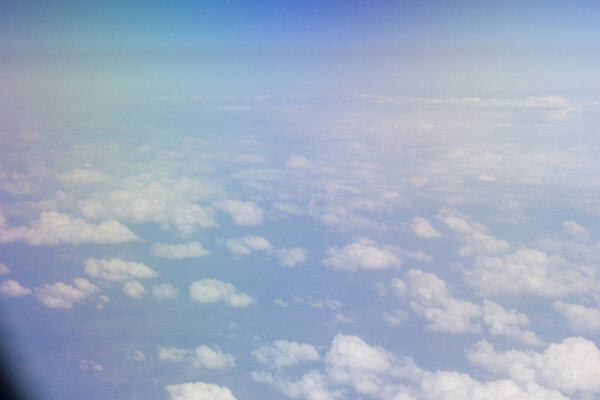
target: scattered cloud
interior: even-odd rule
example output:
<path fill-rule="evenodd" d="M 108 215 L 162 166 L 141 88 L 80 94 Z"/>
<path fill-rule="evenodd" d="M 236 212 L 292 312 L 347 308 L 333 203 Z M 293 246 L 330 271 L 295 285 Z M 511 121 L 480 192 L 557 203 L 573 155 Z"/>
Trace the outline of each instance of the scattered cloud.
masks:
<path fill-rule="evenodd" d="M 177 259 L 194 258 L 203 257 L 209 255 L 210 251 L 205 249 L 200 242 L 190 242 L 182 244 L 171 244 L 157 243 L 153 245 L 152 252 L 155 256 L 170 259 Z"/>
<path fill-rule="evenodd" d="M 365 237 L 357 237 L 354 242 L 342 248 L 334 247 L 330 247 L 327 251 L 329 257 L 323 261 L 324 265 L 339 269 L 351 271 L 355 271 L 359 269 L 367 269 L 371 270 L 395 267 L 400 265 L 401 261 L 394 253 L 392 247 L 382 247 L 373 241 Z"/>
<path fill-rule="evenodd" d="M 207 400 L 236 400 L 236 399 L 230 390 L 226 387 L 208 383 L 200 382 L 195 382 L 191 383 L 186 383 L 171 385 L 167 385 L 165 389 L 169 395 L 170 400 L 194 400 L 198 399 Z"/>
<path fill-rule="evenodd" d="M 193 349 L 180 349 L 173 347 L 158 347 L 157 350 L 159 359 L 164 361 L 179 362 L 185 361 L 191 363 L 194 368 L 200 368 L 212 370 L 221 370 L 227 368 L 235 367 L 235 362 L 233 356 L 228 353 L 223 353 L 217 345 L 212 348 L 204 345 L 200 345 Z"/>
<path fill-rule="evenodd" d="M 553 303 L 553 308 L 563 314 L 567 319 L 570 326 L 574 329 L 580 331 L 596 332 L 600 331 L 600 310 L 597 308 L 586 307 L 582 305 L 566 303 L 560 300 Z"/>
<path fill-rule="evenodd" d="M 309 344 L 292 341 L 282 340 L 277 340 L 271 345 L 261 347 L 252 351 L 252 355 L 258 363 L 263 364 L 269 368 L 279 368 L 288 367 L 303 362 L 319 360 L 320 356 L 316 348 Z"/>
<path fill-rule="evenodd" d="M 0 243 L 8 243 L 20 241 L 33 245 L 48 245 L 69 244 L 76 245 L 84 243 L 98 243 L 103 244 L 120 243 L 138 240 L 140 238 L 118 221 L 113 220 L 95 224 L 87 222 L 82 219 L 53 211 L 41 213 L 39 219 L 30 222 L 29 226 L 5 227 L 0 227 Z"/>
<path fill-rule="evenodd" d="M 253 202 L 247 202 L 231 200 L 225 200 L 219 204 L 220 209 L 230 215 L 237 226 L 256 226 L 262 224 L 264 217 L 264 211 Z"/>
<path fill-rule="evenodd" d="M 35 289 L 36 297 L 46 306 L 50 308 L 72 308 L 74 303 L 78 303 L 86 299 L 91 297 L 100 291 L 99 287 L 84 279 L 78 278 L 73 280 L 74 285 L 66 284 L 62 282 L 57 282 L 53 284 L 46 284 Z"/>
<path fill-rule="evenodd" d="M 0 282 L 0 297 L 20 297 L 31 294 L 31 290 L 20 285 L 17 281 L 10 279 Z"/>
<path fill-rule="evenodd" d="M 147 293 L 146 289 L 144 287 L 140 282 L 135 280 L 130 280 L 132 281 L 128 281 L 123 284 L 123 292 L 129 296 L 136 299 L 140 299 L 143 295 Z"/>
<path fill-rule="evenodd" d="M 150 278 L 158 276 L 157 272 L 146 265 L 138 262 L 130 261 L 126 261 L 114 258 L 108 259 L 98 259 L 90 258 L 85 261 L 85 273 L 90 276 L 110 281 L 125 281 L 131 279 L 137 279 Z"/>
<path fill-rule="evenodd" d="M 229 306 L 239 308 L 243 308 L 255 304 L 256 302 L 253 298 L 238 290 L 235 286 L 230 283 L 220 281 L 213 279 L 203 279 L 192 283 L 189 287 L 189 292 L 191 300 L 195 302 L 206 304 L 210 303 L 223 302 Z"/>
<path fill-rule="evenodd" d="M 423 218 L 419 217 L 414 217 L 411 222 L 410 226 L 413 232 L 417 236 L 425 238 L 437 238 L 442 237 L 442 234 L 435 229 L 430 223 L 429 221 Z"/>

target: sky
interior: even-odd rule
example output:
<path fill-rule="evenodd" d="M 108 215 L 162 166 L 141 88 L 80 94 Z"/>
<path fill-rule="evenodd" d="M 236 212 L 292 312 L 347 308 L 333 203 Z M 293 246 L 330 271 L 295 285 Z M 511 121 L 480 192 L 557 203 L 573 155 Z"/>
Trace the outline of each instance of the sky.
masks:
<path fill-rule="evenodd" d="M 599 99 L 600 33 L 597 2 L 566 1 L 395 1 L 111 2 L 50 1 L 0 3 L 0 353 L 4 387 L 12 386 L 14 398 L 28 399 L 313 400 L 600 399 L 600 180 Z"/>

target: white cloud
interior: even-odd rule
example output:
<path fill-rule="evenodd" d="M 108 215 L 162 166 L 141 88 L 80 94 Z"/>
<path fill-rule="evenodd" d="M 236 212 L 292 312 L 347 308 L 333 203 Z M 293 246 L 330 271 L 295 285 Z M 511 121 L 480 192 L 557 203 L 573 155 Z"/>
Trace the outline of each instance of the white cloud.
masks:
<path fill-rule="evenodd" d="M 191 283 L 189 287 L 189 293 L 192 301 L 207 304 L 205 303 L 225 302 L 228 306 L 242 308 L 249 306 L 256 303 L 254 299 L 246 294 L 238 290 L 235 286 L 230 283 L 220 281 L 213 279 L 205 279 Z"/>
<path fill-rule="evenodd" d="M 159 285 L 153 286 L 152 291 L 153 295 L 158 299 L 172 299 L 178 296 L 179 289 L 175 287 L 168 283 Z"/>
<path fill-rule="evenodd" d="M 303 264 L 307 260 L 308 256 L 308 250 L 303 248 L 297 247 L 286 249 L 279 249 L 275 251 L 275 255 L 280 265 L 286 267 L 294 267 L 299 264 Z"/>
<path fill-rule="evenodd" d="M 263 210 L 253 202 L 247 202 L 231 200 L 225 200 L 219 204 L 221 209 L 232 217 L 237 226 L 253 226 L 260 225 L 263 221 Z"/>
<path fill-rule="evenodd" d="M 476 289 L 479 293 L 489 296 L 528 294 L 551 297 L 556 296 L 561 296 L 571 293 L 586 293 L 594 286 L 594 271 L 584 267 L 580 268 L 576 265 L 570 264 L 558 256 L 551 256 L 541 251 L 528 248 L 523 248 L 513 253 L 498 257 L 480 256 L 476 257 L 473 267 L 463 271 L 465 282 Z"/>
<path fill-rule="evenodd" d="M 471 220 L 469 217 L 454 210 L 447 209 L 443 209 L 438 217 L 451 229 L 456 232 L 463 243 L 464 243 L 459 252 L 461 256 L 469 256 L 481 254 L 486 254 L 504 252 L 510 248 L 509 242 L 497 239 L 488 234 L 486 227 Z"/>
<path fill-rule="evenodd" d="M 80 202 L 80 210 L 87 218 L 103 218 L 110 216 L 119 220 L 130 221 L 135 223 L 150 222 L 157 223 L 164 227 L 176 227 L 182 236 L 186 236 L 191 234 L 199 228 L 208 228 L 218 226 L 214 218 L 215 213 L 212 208 L 199 205 L 198 202 L 211 200 L 221 195 L 220 189 L 211 183 L 188 178 L 184 176 L 174 179 L 165 173 L 154 173 L 150 172 L 128 177 L 119 182 L 118 187 L 105 195 L 96 195 Z"/>
<path fill-rule="evenodd" d="M 377 243 L 365 237 L 357 237 L 354 242 L 342 248 L 334 247 L 330 247 L 327 251 L 329 257 L 323 261 L 324 265 L 340 269 L 351 271 L 355 271 L 360 268 L 367 269 L 381 269 L 399 266 L 402 262 L 389 248 L 379 246 Z"/>
<path fill-rule="evenodd" d="M 165 386 L 165 390 L 169 393 L 170 400 L 236 400 L 236 399 L 230 390 L 226 387 L 202 382 L 194 382 L 192 383 L 185 383 Z"/>
<path fill-rule="evenodd" d="M 83 301 L 83 300 L 92 296 L 101 290 L 95 285 L 84 279 L 79 278 L 74 280 L 74 286 L 60 282 L 57 282 L 51 285 L 47 284 L 44 285 L 35 289 L 36 297 L 45 305 L 50 308 L 72 308 L 73 304 Z"/>
<path fill-rule="evenodd" d="M 489 332 L 495 335 L 503 335 L 516 338 L 522 341 L 526 344 L 533 345 L 542 345 L 543 343 L 532 331 L 524 331 L 519 327 L 529 325 L 529 319 L 524 313 L 518 313 L 515 309 L 508 310 L 496 303 L 485 298 L 483 309 L 483 322 L 487 325 Z"/>
<path fill-rule="evenodd" d="M 318 360 L 320 357 L 316 348 L 309 344 L 283 340 L 276 340 L 272 345 L 260 347 L 251 352 L 256 361 L 267 366 L 269 368 L 281 368 L 286 367 L 304 362 Z"/>
<path fill-rule="evenodd" d="M 103 244 L 112 243 L 121 243 L 140 239 L 140 238 L 119 222 L 113 220 L 95 224 L 87 222 L 82 219 L 53 211 L 41 213 L 39 219 L 30 222 L 29 226 L 20 226 L 9 228 L 0 227 L 0 243 L 8 243 L 20 241 L 33 245 L 49 245 L 66 244 L 99 243 Z"/>
<path fill-rule="evenodd" d="M 139 279 L 156 277 L 158 274 L 145 264 L 113 258 L 109 259 L 98 259 L 90 258 L 85 261 L 85 273 L 93 277 L 104 279 L 110 281 L 125 281 L 131 279 Z"/>
<path fill-rule="evenodd" d="M 255 236 L 249 235 L 241 238 L 233 239 L 228 239 L 226 243 L 228 250 L 232 253 L 236 255 L 247 255 L 254 251 L 267 251 L 272 249 L 272 246 L 266 238 L 259 236 Z"/>
<path fill-rule="evenodd" d="M 179 259 L 203 257 L 209 255 L 210 251 L 205 249 L 200 242 L 189 242 L 184 244 L 170 244 L 156 243 L 152 248 L 152 252 L 155 256 L 170 259 Z"/>
<path fill-rule="evenodd" d="M 146 360 L 146 356 L 145 355 L 142 351 L 138 350 L 137 350 L 132 353 L 134 354 L 128 355 L 128 357 L 126 358 L 138 361 L 144 361 Z"/>
<path fill-rule="evenodd" d="M 127 294 L 129 296 L 133 298 L 140 299 L 143 295 L 147 293 L 146 289 L 143 286 L 139 281 L 133 280 L 132 281 L 128 281 L 123 284 L 123 292 Z"/>
<path fill-rule="evenodd" d="M 442 234 L 432 227 L 429 221 L 423 218 L 419 217 L 414 217 L 411 222 L 410 226 L 412 230 L 417 236 L 425 238 L 438 238 L 442 236 Z"/>
<path fill-rule="evenodd" d="M 4 263 L 0 262 L 0 275 L 5 275 L 10 273 L 11 272 L 10 270 Z"/>
<path fill-rule="evenodd" d="M 285 166 L 289 168 L 304 169 L 312 169 L 316 167 L 315 163 L 301 156 L 292 156 L 286 161 Z"/>
<path fill-rule="evenodd" d="M 277 298 L 273 300 L 273 303 L 278 306 L 283 308 L 287 308 L 289 307 L 289 303 L 279 298 Z"/>
<path fill-rule="evenodd" d="M 567 319 L 570 326 L 576 330 L 595 332 L 600 331 L 600 310 L 596 308 L 591 308 L 576 304 L 571 304 L 560 301 L 555 301 L 553 304 L 553 308 L 563 314 Z"/>
<path fill-rule="evenodd" d="M 191 363 L 194 368 L 201 368 L 213 370 L 219 370 L 236 366 L 235 365 L 235 361 L 232 355 L 228 353 L 223 353 L 217 345 L 212 348 L 204 345 L 200 345 L 193 349 L 180 349 L 173 347 L 158 347 L 157 350 L 159 359 L 164 361 L 179 362 L 185 361 Z"/>
<path fill-rule="evenodd" d="M 583 392 L 600 393 L 600 351 L 593 342 L 580 337 L 572 337 L 564 340 L 560 343 L 552 343 L 541 353 L 530 351 L 523 351 L 512 350 L 505 352 L 496 352 L 491 344 L 484 340 L 479 342 L 466 352 L 472 364 L 486 369 L 493 373 L 507 376 L 516 382 L 524 384 L 535 383 L 551 389 L 556 389 L 568 395 L 572 395 L 577 392 Z"/>
<path fill-rule="evenodd" d="M 31 294 L 31 290 L 20 285 L 17 281 L 10 279 L 0 282 L 0 297 L 20 297 Z"/>
<path fill-rule="evenodd" d="M 419 270 L 411 270 L 407 271 L 407 278 L 410 296 L 414 299 L 410 304 L 414 312 L 430 321 L 426 328 L 428 330 L 435 331 L 456 333 L 473 332 L 481 332 L 481 325 L 471 320 L 477 319 L 482 315 L 482 311 L 479 305 L 466 301 L 459 300 L 453 297 L 446 286 L 445 282 L 433 274 L 425 273 Z"/>

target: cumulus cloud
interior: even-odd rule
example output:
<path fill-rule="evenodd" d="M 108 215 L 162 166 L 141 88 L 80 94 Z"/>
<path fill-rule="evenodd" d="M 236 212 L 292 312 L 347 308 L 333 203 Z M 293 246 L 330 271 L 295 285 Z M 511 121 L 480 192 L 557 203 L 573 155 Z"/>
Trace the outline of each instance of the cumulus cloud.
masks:
<path fill-rule="evenodd" d="M 320 357 L 316 348 L 309 344 L 283 340 L 276 340 L 272 345 L 260 347 L 251 352 L 257 362 L 265 365 L 270 368 L 281 368 L 286 367 L 304 362 L 318 360 Z"/>
<path fill-rule="evenodd" d="M 167 385 L 165 389 L 169 395 L 170 400 L 195 400 L 199 399 L 206 400 L 236 400 L 236 399 L 230 390 L 223 386 L 201 382 L 194 382 L 192 383 L 186 383 L 171 385 Z"/>
<path fill-rule="evenodd" d="M 228 239 L 226 243 L 228 250 L 232 253 L 236 255 L 247 255 L 254 251 L 267 251 L 272 249 L 272 246 L 266 238 L 259 236 L 255 236 L 249 235 L 241 238 L 233 239 Z"/>
<path fill-rule="evenodd" d="M 104 370 L 103 366 L 91 360 L 81 360 L 79 366 L 81 370 L 86 371 L 96 371 L 94 372 L 102 371 Z"/>
<path fill-rule="evenodd" d="M 113 220 L 95 224 L 87 222 L 82 219 L 53 211 L 41 213 L 39 219 L 30 222 L 28 226 L 6 227 L 0 227 L 0 243 L 8 243 L 20 241 L 33 245 L 46 245 L 96 243 L 106 244 L 111 243 L 121 243 L 140 239 L 136 235 L 118 221 Z"/>
<path fill-rule="evenodd" d="M 592 341 L 579 337 L 572 337 L 564 340 L 560 343 L 552 343 L 542 352 L 509 350 L 505 352 L 497 352 L 490 343 L 484 340 L 479 342 L 466 352 L 472 364 L 486 369 L 495 374 L 506 376 L 518 383 L 526 384 L 533 383 L 571 395 L 578 392 L 600 393 L 600 351 Z"/>
<path fill-rule="evenodd" d="M 254 226 L 259 225 L 263 222 L 264 216 L 263 217 L 264 211 L 253 202 L 247 202 L 231 200 L 222 201 L 219 206 L 221 210 L 229 214 L 237 226 Z"/>
<path fill-rule="evenodd" d="M 489 332 L 495 335 L 504 335 L 509 337 L 513 337 L 530 345 L 541 345 L 544 343 L 532 331 L 523 331 L 521 327 L 529 324 L 529 319 L 524 313 L 519 313 L 513 309 L 508 310 L 496 303 L 485 298 L 483 309 L 483 322 L 488 328 Z"/>
<path fill-rule="evenodd" d="M 140 299 L 143 295 L 147 293 L 146 289 L 144 287 L 139 281 L 133 280 L 132 281 L 128 281 L 123 284 L 123 292 L 127 294 L 129 296 L 133 298 Z"/>
<path fill-rule="evenodd" d="M 273 386 L 287 396 L 310 400 L 327 400 L 368 397 L 384 400 L 461 400 L 468 399 L 485 400 L 489 399 L 500 400 L 567 400 L 568 398 L 555 389 L 543 386 L 538 383 L 531 381 L 500 379 L 482 382 L 466 374 L 455 371 L 430 371 L 422 369 L 409 357 L 397 357 L 380 347 L 368 344 L 358 336 L 338 334 L 333 340 L 321 367 L 305 373 L 299 378 L 294 378 L 292 374 L 281 369 L 274 371 L 253 371 L 252 376 L 255 381 Z"/>
<path fill-rule="evenodd" d="M 66 284 L 62 282 L 57 282 L 53 284 L 46 284 L 35 289 L 36 297 L 46 306 L 50 308 L 72 308 L 73 304 L 80 302 L 87 298 L 89 298 L 100 291 L 99 287 L 84 279 L 78 278 L 73 280 L 74 285 Z"/>
<path fill-rule="evenodd" d="M 219 370 L 236 366 L 235 365 L 235 361 L 232 355 L 228 353 L 223 353 L 219 347 L 215 346 L 212 348 L 204 345 L 200 345 L 193 349 L 180 349 L 173 347 L 158 347 L 157 350 L 159 359 L 164 361 L 179 362 L 185 361 L 191 363 L 194 368 L 201 368 L 213 370 Z"/>
<path fill-rule="evenodd" d="M 600 331 L 600 310 L 596 308 L 591 308 L 576 304 L 571 304 L 560 301 L 555 301 L 553 304 L 553 308 L 563 314 L 567 319 L 570 326 L 576 330 L 595 332 Z"/>
<path fill-rule="evenodd" d="M 482 311 L 479 305 L 466 301 L 456 299 L 450 293 L 444 281 L 433 274 L 411 269 L 407 273 L 407 280 L 409 288 L 409 294 L 413 300 L 410 304 L 414 312 L 430 321 L 426 328 L 427 330 L 453 333 L 476 332 L 482 332 L 480 324 L 475 321 L 482 315 Z"/>
<path fill-rule="evenodd" d="M 243 308 L 255 304 L 256 302 L 253 298 L 238 290 L 235 286 L 230 283 L 220 281 L 213 279 L 203 279 L 192 283 L 189 287 L 189 293 L 192 301 L 205 304 L 210 303 L 223 302 L 229 306 L 239 308 Z"/>
<path fill-rule="evenodd" d="M 153 295 L 159 300 L 176 298 L 178 295 L 179 289 L 175 287 L 168 283 L 159 285 L 153 286 L 152 291 Z"/>
<path fill-rule="evenodd" d="M 330 247 L 327 251 L 329 257 L 323 261 L 324 265 L 339 269 L 351 271 L 355 271 L 360 268 L 373 270 L 376 269 L 382 269 L 399 266 L 402 261 L 392 252 L 393 248 L 386 247 L 382 247 L 373 241 L 365 237 L 357 237 L 354 242 L 342 248 L 334 247 Z"/>
<path fill-rule="evenodd" d="M 118 183 L 118 187 L 107 194 L 87 198 L 79 203 L 81 211 L 85 217 L 97 219 L 109 217 L 136 223 L 150 222 L 157 223 L 165 227 L 176 227 L 182 236 L 190 235 L 199 228 L 208 228 L 218 226 L 214 218 L 216 212 L 210 207 L 198 205 L 199 201 L 209 201 L 220 195 L 220 189 L 211 183 L 186 177 L 172 178 L 167 173 L 154 173 L 150 172 L 128 177 Z"/>
<path fill-rule="evenodd" d="M 158 275 L 156 272 L 146 265 L 138 262 L 126 261 L 114 258 L 108 259 L 98 259 L 90 258 L 85 261 L 85 273 L 90 276 L 111 281 L 125 281 L 131 279 L 139 279 L 156 277 Z"/>
<path fill-rule="evenodd" d="M 0 282 L 0 297 L 20 297 L 31 294 L 31 290 L 20 285 L 17 281 L 10 279 Z"/>
<path fill-rule="evenodd" d="M 487 228 L 483 225 L 477 223 L 473 221 L 469 217 L 454 210 L 447 209 L 443 209 L 438 216 L 450 229 L 457 233 L 463 244 L 459 251 L 461 256 L 469 256 L 481 254 L 486 254 L 504 252 L 510 248 L 509 243 L 503 240 L 497 239 L 487 233 Z"/>
<path fill-rule="evenodd" d="M 472 268 L 466 268 L 463 272 L 465 282 L 476 289 L 479 293 L 489 296 L 528 294 L 548 297 L 561 296 L 571 293 L 586 293 L 594 286 L 594 271 L 584 266 L 580 268 L 576 265 L 570 264 L 560 257 L 550 255 L 539 250 L 528 248 L 524 248 L 501 257 L 477 256 Z"/>
<path fill-rule="evenodd" d="M 308 250 L 303 248 L 297 247 L 285 249 L 279 249 L 275 251 L 275 256 L 281 266 L 288 267 L 294 267 L 299 264 L 303 264 L 308 258 Z"/>
<path fill-rule="evenodd" d="M 391 313 L 384 313 L 383 317 L 385 322 L 387 326 L 394 327 L 401 326 L 409 318 L 408 313 L 401 309 L 397 309 Z"/>
<path fill-rule="evenodd" d="M 205 249 L 200 242 L 188 242 L 190 243 L 178 244 L 172 244 L 156 243 L 152 248 L 152 252 L 155 256 L 170 259 L 177 259 L 194 258 L 203 257 L 209 255 L 210 251 Z"/>
<path fill-rule="evenodd" d="M 435 229 L 430 223 L 429 221 L 423 218 L 419 217 L 414 217 L 411 222 L 410 226 L 412 230 L 417 236 L 425 238 L 438 238 L 443 235 Z"/>

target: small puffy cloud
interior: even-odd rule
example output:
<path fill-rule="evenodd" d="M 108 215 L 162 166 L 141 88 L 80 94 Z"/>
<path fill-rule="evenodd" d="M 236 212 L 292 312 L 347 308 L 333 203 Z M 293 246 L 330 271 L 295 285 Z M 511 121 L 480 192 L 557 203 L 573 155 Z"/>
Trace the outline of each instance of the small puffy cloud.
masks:
<path fill-rule="evenodd" d="M 576 304 L 571 304 L 560 301 L 555 301 L 553 304 L 553 308 L 563 314 L 567 319 L 570 326 L 576 330 L 595 332 L 600 331 L 600 310 L 596 308 L 591 308 Z"/>
<path fill-rule="evenodd" d="M 168 283 L 159 285 L 153 286 L 152 291 L 153 295 L 159 300 L 166 299 L 172 299 L 177 297 L 179 289 L 175 287 Z"/>
<path fill-rule="evenodd" d="M 417 236 L 425 238 L 438 238 L 443 235 L 435 229 L 430 223 L 429 221 L 423 218 L 419 217 L 414 217 L 409 225 L 411 229 Z"/>
<path fill-rule="evenodd" d="M 315 347 L 309 344 L 283 340 L 276 340 L 272 345 L 260 347 L 251 352 L 257 362 L 276 369 L 286 367 L 308 361 L 314 361 L 320 358 L 319 354 Z"/>
<path fill-rule="evenodd" d="M 294 295 L 294 302 L 301 304 L 305 304 L 313 308 L 328 308 L 335 311 L 339 309 L 343 305 L 340 301 L 332 299 L 328 296 L 322 299 L 316 299 L 310 296 L 302 298 Z"/>
<path fill-rule="evenodd" d="M 497 239 L 487 233 L 487 228 L 483 225 L 477 223 L 471 220 L 469 216 L 460 213 L 454 210 L 443 209 L 438 217 L 452 230 L 456 232 L 459 237 L 464 244 L 459 250 L 460 256 L 468 256 L 504 252 L 510 248 L 509 243 L 503 240 Z"/>
<path fill-rule="evenodd" d="M 519 313 L 513 309 L 507 310 L 495 302 L 485 299 L 483 309 L 483 322 L 487 327 L 490 333 L 494 335 L 503 335 L 515 338 L 526 344 L 539 346 L 544 343 L 531 331 L 524 331 L 520 328 L 529 324 L 529 319 L 524 313 Z"/>
<path fill-rule="evenodd" d="M 384 350 L 383 348 L 370 346 L 357 336 L 338 334 L 333 340 L 326 357 L 327 364 L 335 368 L 347 368 L 355 370 L 370 371 L 383 371 L 391 369 L 393 362 L 393 356 Z"/>
<path fill-rule="evenodd" d="M 232 253 L 236 255 L 247 255 L 254 251 L 267 251 L 272 249 L 272 246 L 266 238 L 259 236 L 255 236 L 249 235 L 241 238 L 233 239 L 228 239 L 226 243 L 228 250 Z"/>
<path fill-rule="evenodd" d="M 146 360 L 146 356 L 145 355 L 142 351 L 138 350 L 136 350 L 131 354 L 126 357 L 129 359 L 131 359 L 137 361 L 144 361 Z"/>
<path fill-rule="evenodd" d="M 286 267 L 294 267 L 299 264 L 303 264 L 308 258 L 308 250 L 303 248 L 297 247 L 286 249 L 279 249 L 275 251 L 275 255 L 280 265 Z"/>
<path fill-rule="evenodd" d="M 572 395 L 578 391 L 600 394 L 600 351 L 593 342 L 581 337 L 570 337 L 559 343 L 552 343 L 542 352 L 509 350 L 505 352 L 497 352 L 490 343 L 484 340 L 479 342 L 466 352 L 472 364 L 486 369 L 495 374 L 507 376 L 516 382 L 524 384 L 534 383 L 552 389 L 558 390 L 568 395 Z"/>
<path fill-rule="evenodd" d="M 440 279 L 434 274 L 426 273 L 419 270 L 408 270 L 407 277 L 410 297 L 414 299 L 410 304 L 414 312 L 430 321 L 430 323 L 425 329 L 435 331 L 456 333 L 473 332 L 481 332 L 481 326 L 473 321 L 481 316 L 482 311 L 479 305 L 466 301 L 456 299 L 451 294 L 444 281 Z"/>
<path fill-rule="evenodd" d="M 219 347 L 215 346 L 211 348 L 202 344 L 194 349 L 180 349 L 173 347 L 158 347 L 157 350 L 159 359 L 164 361 L 179 362 L 186 361 L 192 364 L 196 368 L 201 368 L 213 370 L 219 370 L 235 366 L 235 362 L 233 357 L 231 354 L 222 352 Z"/>
<path fill-rule="evenodd" d="M 0 262 L 0 275 L 5 275 L 10 273 L 11 272 L 10 270 L 4 263 Z"/>
<path fill-rule="evenodd" d="M 230 390 L 223 386 L 201 382 L 195 382 L 191 383 L 185 383 L 165 386 L 165 389 L 169 395 L 170 400 L 196 400 L 200 399 L 205 400 L 236 400 L 236 399 Z"/>
<path fill-rule="evenodd" d="M 20 297 L 31 294 L 31 290 L 20 285 L 16 280 L 8 279 L 1 283 L 0 284 L 0 297 Z"/>
<path fill-rule="evenodd" d="M 264 216 L 263 217 L 264 211 L 253 202 L 247 202 L 231 200 L 227 200 L 220 203 L 220 209 L 230 215 L 237 226 L 254 226 L 259 225 L 263 222 Z"/>
<path fill-rule="evenodd" d="M 29 226 L 21 226 L 6 228 L 0 226 L 0 243 L 8 243 L 20 241 L 33 245 L 45 245 L 95 243 L 107 244 L 112 243 L 121 243 L 140 239 L 140 238 L 119 222 L 113 220 L 95 224 L 87 222 L 82 219 L 53 211 L 41 213 L 39 219 L 30 222 Z"/>
<path fill-rule="evenodd" d="M 464 279 L 467 284 L 473 287 L 481 294 L 491 296 L 529 294 L 548 297 L 561 296 L 571 293 L 585 293 L 594 285 L 591 273 L 584 268 L 579 270 L 576 265 L 571 265 L 558 256 L 552 256 L 539 250 L 528 248 L 523 248 L 513 253 L 498 257 L 482 256 L 476 257 L 474 264 L 471 268 L 463 270 Z"/>
<path fill-rule="evenodd" d="M 98 259 L 90 258 L 85 261 L 85 273 L 90 276 L 103 279 L 110 281 L 125 281 L 131 279 L 139 279 L 156 277 L 158 275 L 156 272 L 146 265 L 138 262 L 126 261 L 114 258 L 108 259 Z"/>
<path fill-rule="evenodd" d="M 213 279 L 204 279 L 192 283 L 189 287 L 189 293 L 192 301 L 205 304 L 210 303 L 223 302 L 229 306 L 239 308 L 243 308 L 255 304 L 256 302 L 253 298 L 238 290 L 235 286 L 230 283 L 220 281 Z"/>
<path fill-rule="evenodd" d="M 133 281 L 128 281 L 123 284 L 123 292 L 125 293 L 129 296 L 133 298 L 139 299 L 147 292 L 146 290 L 140 282 L 135 280 L 131 280 Z"/>
<path fill-rule="evenodd" d="M 382 247 L 373 241 L 365 237 L 357 237 L 354 242 L 342 248 L 334 247 L 330 247 L 327 251 L 329 257 L 323 261 L 324 265 L 339 269 L 351 271 L 355 271 L 360 268 L 373 270 L 376 269 L 384 269 L 401 265 L 401 260 L 388 248 Z"/>
<path fill-rule="evenodd" d="M 53 284 L 47 284 L 35 289 L 36 297 L 45 305 L 50 308 L 72 308 L 73 304 L 83 301 L 83 300 L 92 296 L 101 290 L 95 285 L 84 279 L 79 278 L 74 280 L 74 285 L 65 284 L 61 282 L 57 282 Z"/>
<path fill-rule="evenodd" d="M 206 250 L 200 242 L 191 242 L 183 244 L 170 244 L 156 243 L 152 248 L 152 252 L 155 256 L 170 259 L 177 259 L 194 258 L 203 257 L 209 255 L 211 251 Z"/>

